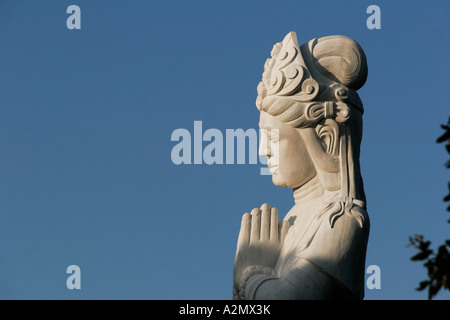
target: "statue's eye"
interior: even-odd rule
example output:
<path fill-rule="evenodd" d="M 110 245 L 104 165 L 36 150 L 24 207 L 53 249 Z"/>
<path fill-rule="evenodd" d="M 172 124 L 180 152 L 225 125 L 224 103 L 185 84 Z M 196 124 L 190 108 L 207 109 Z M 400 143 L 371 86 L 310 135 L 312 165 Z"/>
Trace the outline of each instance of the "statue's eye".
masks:
<path fill-rule="evenodd" d="M 278 141 L 279 139 L 279 130 L 277 129 L 271 129 L 269 135 L 269 139 L 272 141 Z"/>

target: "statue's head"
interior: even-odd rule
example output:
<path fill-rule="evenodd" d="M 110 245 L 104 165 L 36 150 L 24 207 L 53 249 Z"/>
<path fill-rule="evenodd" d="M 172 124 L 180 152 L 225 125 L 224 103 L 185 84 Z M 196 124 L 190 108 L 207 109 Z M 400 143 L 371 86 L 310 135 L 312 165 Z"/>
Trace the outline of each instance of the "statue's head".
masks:
<path fill-rule="evenodd" d="M 300 47 L 295 33 L 291 31 L 282 42 L 275 45 L 265 65 L 262 80 L 258 86 L 258 96 L 256 104 L 260 112 L 260 126 L 263 132 L 260 147 L 260 156 L 267 156 L 274 185 L 290 188 L 298 188 L 317 176 L 324 190 L 335 191 L 346 189 L 343 195 L 364 200 L 359 165 L 359 147 L 362 135 L 362 123 L 363 105 L 356 91 L 364 85 L 367 77 L 367 63 L 363 50 L 356 42 L 346 36 L 330 36 L 312 40 Z"/>

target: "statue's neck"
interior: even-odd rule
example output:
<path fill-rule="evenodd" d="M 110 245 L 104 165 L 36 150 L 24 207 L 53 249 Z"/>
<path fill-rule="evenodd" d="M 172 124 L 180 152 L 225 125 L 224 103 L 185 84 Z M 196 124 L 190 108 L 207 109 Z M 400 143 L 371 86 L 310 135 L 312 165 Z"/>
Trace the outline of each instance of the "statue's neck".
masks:
<path fill-rule="evenodd" d="M 294 200 L 296 205 L 299 205 L 312 200 L 317 199 L 322 197 L 324 193 L 324 191 L 320 183 L 318 176 L 317 175 L 309 181 L 307 183 L 300 187 L 296 188 L 293 189 Z"/>
<path fill-rule="evenodd" d="M 293 206 L 284 219 L 287 220 L 291 219 L 292 216 L 301 216 L 310 215 L 316 213 L 318 209 L 322 207 L 326 202 L 335 197 L 339 195 L 340 190 L 331 192 L 324 189 L 321 184 L 318 176 L 315 177 L 302 186 L 297 188 L 293 189 L 293 193 L 295 205 Z"/>

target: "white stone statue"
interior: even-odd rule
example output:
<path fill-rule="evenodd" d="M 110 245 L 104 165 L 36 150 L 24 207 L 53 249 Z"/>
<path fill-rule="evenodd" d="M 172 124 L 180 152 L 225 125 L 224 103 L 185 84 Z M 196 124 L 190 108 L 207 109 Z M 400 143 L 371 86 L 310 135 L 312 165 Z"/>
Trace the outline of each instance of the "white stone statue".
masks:
<path fill-rule="evenodd" d="M 265 65 L 262 80 L 258 86 L 257 106 L 260 111 L 260 127 L 264 133 L 260 146 L 260 155 L 267 157 L 274 185 L 292 189 L 295 204 L 282 221 L 278 219 L 277 209 L 265 204 L 243 215 L 234 264 L 234 274 L 233 299 L 362 299 L 364 295 L 365 258 L 370 226 L 359 162 L 360 144 L 362 136 L 362 123 L 363 105 L 356 91 L 363 86 L 367 77 L 367 64 L 364 52 L 356 42 L 346 36 L 330 36 L 312 40 L 300 47 L 295 32 L 290 32 L 281 43 L 275 45 Z"/>

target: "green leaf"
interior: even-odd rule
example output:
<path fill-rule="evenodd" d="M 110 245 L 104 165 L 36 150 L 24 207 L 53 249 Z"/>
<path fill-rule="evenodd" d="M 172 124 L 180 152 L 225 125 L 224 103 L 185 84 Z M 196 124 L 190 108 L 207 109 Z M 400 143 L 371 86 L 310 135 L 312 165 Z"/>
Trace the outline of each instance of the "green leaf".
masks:
<path fill-rule="evenodd" d="M 422 280 L 419 284 L 419 287 L 415 289 L 418 291 L 422 291 L 423 290 L 430 285 L 430 282 L 426 280 L 423 281 Z"/>
<path fill-rule="evenodd" d="M 429 288 L 429 292 L 428 299 L 430 300 L 437 294 L 441 287 L 440 285 L 430 285 Z"/>
<path fill-rule="evenodd" d="M 411 258 L 412 261 L 419 261 L 427 259 L 428 257 L 432 252 L 432 251 L 427 249 L 427 250 L 420 252 L 412 257 Z"/>
<path fill-rule="evenodd" d="M 448 255 L 448 251 L 446 247 L 444 246 L 446 245 L 441 245 L 438 250 L 438 254 L 440 257 L 444 257 L 444 256 Z"/>
<path fill-rule="evenodd" d="M 445 196 L 443 200 L 445 202 L 450 201 L 450 194 L 449 194 Z"/>
<path fill-rule="evenodd" d="M 423 251 L 427 251 L 429 246 L 432 243 L 429 241 L 424 241 L 426 242 L 421 242 L 419 245 L 419 249 Z"/>
<path fill-rule="evenodd" d="M 441 127 L 446 130 L 448 130 L 445 133 L 436 140 L 437 143 L 441 143 L 445 141 L 450 140 L 450 132 L 448 127 L 444 126 Z"/>

